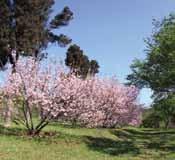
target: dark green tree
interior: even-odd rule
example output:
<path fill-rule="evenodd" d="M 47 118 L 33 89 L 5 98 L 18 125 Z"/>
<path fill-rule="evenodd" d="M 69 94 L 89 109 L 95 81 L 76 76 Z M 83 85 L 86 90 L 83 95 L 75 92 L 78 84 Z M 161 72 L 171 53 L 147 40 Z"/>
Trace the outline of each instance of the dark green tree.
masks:
<path fill-rule="evenodd" d="M 74 44 L 69 47 L 66 54 L 65 64 L 70 68 L 70 71 L 83 78 L 86 78 L 88 76 L 93 76 L 97 73 L 99 72 L 99 66 L 97 61 L 96 60 L 92 60 L 90 61 L 89 59 L 83 52 L 79 46 Z"/>
<path fill-rule="evenodd" d="M 164 123 L 165 128 L 167 128 L 171 127 L 171 124 L 174 123 L 175 111 L 175 96 L 173 95 L 170 96 L 169 94 L 169 96 L 160 100 L 156 101 L 153 105 L 153 107 L 155 111 L 161 118 Z"/>
<path fill-rule="evenodd" d="M 67 7 L 66 7 L 51 20 L 49 16 L 52 11 L 52 7 L 55 3 L 54 0 L 0 0 L 0 65 L 1 69 L 9 60 L 14 66 L 16 61 L 20 55 L 27 56 L 33 56 L 40 60 L 43 56 L 43 52 L 47 47 L 51 43 L 56 43 L 62 47 L 63 47 L 70 43 L 71 39 L 66 36 L 62 34 L 59 35 L 55 34 L 54 30 L 59 28 L 63 26 L 67 26 L 73 18 L 73 14 L 71 10 Z"/>
<path fill-rule="evenodd" d="M 135 59 L 131 67 L 132 73 L 127 76 L 128 84 L 133 84 L 140 88 L 149 88 L 153 90 L 153 95 L 152 97 L 154 101 L 153 108 L 154 112 L 149 117 L 149 119 L 157 117 L 160 117 L 164 123 L 166 128 L 170 125 L 175 114 L 175 97 L 174 99 L 175 93 L 175 15 L 173 13 L 167 17 L 162 20 L 163 21 L 158 21 L 154 20 L 154 28 L 152 36 L 145 41 L 147 46 L 146 51 L 146 58 L 143 60 Z"/>
<path fill-rule="evenodd" d="M 143 118 L 141 126 L 148 128 L 160 128 L 160 125 L 162 121 L 162 117 L 157 113 L 159 112 L 156 112 L 155 110 L 153 111 L 147 115 L 147 116 Z"/>
<path fill-rule="evenodd" d="M 133 84 L 139 87 L 140 88 L 145 88 L 143 87 L 151 88 L 154 92 L 153 96 L 156 100 L 161 99 L 165 97 L 170 94 L 174 94 L 175 92 L 175 15 L 172 14 L 166 18 L 164 18 L 161 22 L 157 21 L 154 21 L 154 28 L 153 33 L 151 37 L 145 41 L 147 46 L 146 53 L 146 57 L 144 60 L 140 60 L 136 59 L 131 66 L 132 73 L 126 77 L 129 83 L 129 84 Z"/>
<path fill-rule="evenodd" d="M 100 67 L 97 61 L 95 60 L 91 60 L 90 63 L 90 68 L 89 72 L 91 76 L 93 76 L 97 73 L 99 72 L 99 67 Z"/>

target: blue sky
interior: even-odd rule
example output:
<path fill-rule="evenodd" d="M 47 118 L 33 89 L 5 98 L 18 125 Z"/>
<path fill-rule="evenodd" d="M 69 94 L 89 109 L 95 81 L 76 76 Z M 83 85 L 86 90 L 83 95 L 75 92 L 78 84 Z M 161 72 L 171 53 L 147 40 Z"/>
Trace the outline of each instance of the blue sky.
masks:
<path fill-rule="evenodd" d="M 133 58 L 144 58 L 145 56 L 144 50 L 145 46 L 143 39 L 150 36 L 152 31 L 152 18 L 161 19 L 166 16 L 171 12 L 175 11 L 175 0 L 85 0 L 56 0 L 56 3 L 54 7 L 54 14 L 59 11 L 65 6 L 69 6 L 74 13 L 74 19 L 69 26 L 60 29 L 56 33 L 63 33 L 69 36 L 73 39 L 73 43 L 80 45 L 80 46 L 90 58 L 98 60 L 100 67 L 100 75 L 108 76 L 112 75 L 116 75 L 121 82 L 125 82 L 126 75 L 130 73 L 130 69 L 129 67 L 132 62 Z M 54 56 L 64 59 L 66 50 L 54 46 L 49 48 L 49 52 Z M 148 105 L 151 101 L 150 96 L 152 91 L 144 89 L 141 93 L 140 97 L 140 101 Z"/>
<path fill-rule="evenodd" d="M 63 33 L 69 36 L 73 39 L 73 43 L 75 43 L 79 45 L 91 59 L 95 59 L 99 62 L 100 66 L 100 75 L 108 76 L 112 75 L 116 75 L 121 82 L 125 82 L 126 75 L 130 73 L 130 69 L 129 67 L 132 62 L 133 58 L 144 58 L 145 56 L 144 50 L 145 46 L 143 39 L 150 36 L 152 29 L 152 18 L 160 19 L 169 14 L 170 12 L 175 11 L 175 0 L 55 0 L 56 3 L 53 9 L 54 11 L 52 16 L 62 10 L 64 6 L 69 6 L 74 13 L 74 19 L 69 26 L 59 29 L 56 33 Z M 54 57 L 60 58 L 64 60 L 66 48 L 61 48 L 53 46 L 48 49 L 49 53 Z M 150 97 L 151 93 L 148 89 L 141 92 L 140 99 L 141 103 L 150 104 L 151 100 Z"/>

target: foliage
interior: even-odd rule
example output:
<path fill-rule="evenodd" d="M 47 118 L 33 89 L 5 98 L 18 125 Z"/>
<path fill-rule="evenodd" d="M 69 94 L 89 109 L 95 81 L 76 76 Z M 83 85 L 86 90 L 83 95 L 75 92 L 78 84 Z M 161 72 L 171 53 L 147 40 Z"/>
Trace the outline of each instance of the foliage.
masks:
<path fill-rule="evenodd" d="M 143 118 L 141 126 L 147 128 L 160 128 L 161 127 L 162 117 L 158 114 L 160 113 L 156 112 L 153 108 L 150 112 L 149 110 L 149 114 L 148 112 L 147 115 Z"/>
<path fill-rule="evenodd" d="M 4 85 L 1 89 L 4 98 L 11 100 L 22 112 L 18 112 L 16 120 L 23 124 L 28 130 L 29 134 L 38 134 L 41 130 L 44 127 L 53 119 L 58 118 L 72 120 L 76 119 L 77 121 L 90 127 L 102 126 L 107 127 L 113 127 L 117 125 L 137 125 L 140 123 L 141 113 L 140 107 L 137 102 L 138 90 L 134 86 L 126 87 L 124 85 L 120 84 L 114 79 L 101 79 L 96 77 L 84 80 L 77 77 L 72 74 L 67 74 L 58 66 L 48 66 L 44 68 L 37 62 L 33 59 L 29 59 L 24 61 L 20 60 L 17 64 L 15 73 L 10 72 Z M 40 123 L 35 126 L 33 121 L 32 110 L 37 110 L 41 115 Z"/>
<path fill-rule="evenodd" d="M 141 88 L 146 87 L 151 88 L 154 92 L 154 98 L 157 100 L 166 97 L 167 94 L 174 93 L 175 75 L 175 21 L 175 15 L 173 14 L 172 14 L 168 17 L 163 19 L 162 22 L 154 21 L 154 28 L 153 35 L 145 41 L 147 46 L 146 53 L 146 59 L 142 60 L 140 60 L 136 59 L 131 66 L 132 72 L 127 78 L 129 82 L 129 84 L 133 84 Z"/>
<path fill-rule="evenodd" d="M 169 96 L 171 95 L 167 96 L 169 97 L 160 100 L 154 103 L 153 108 L 154 106 L 154 109 L 159 115 L 164 123 L 165 127 L 166 128 L 170 127 L 171 123 L 175 123 L 172 121 L 174 120 L 175 112 L 175 99 L 174 95 Z"/>
<path fill-rule="evenodd" d="M 145 109 L 143 112 L 143 116 L 142 125 L 143 127 L 156 128 L 162 127 L 167 128 L 174 128 L 175 122 L 175 117 L 174 119 L 175 114 L 175 110 L 174 101 L 175 103 L 174 95 L 169 95 L 169 96 L 160 100 L 156 101 L 154 101 L 153 106 L 152 104 L 151 108 Z"/>
<path fill-rule="evenodd" d="M 74 44 L 75 45 L 71 45 L 68 49 L 66 55 L 65 64 L 69 67 L 70 67 L 71 72 L 75 73 L 77 75 L 83 77 L 81 78 L 86 78 L 88 76 L 93 76 L 97 73 L 99 72 L 99 65 L 97 61 L 95 60 L 89 60 L 87 56 L 82 52 L 84 51 L 80 49 L 80 47 Z"/>
<path fill-rule="evenodd" d="M 174 94 L 175 90 L 174 86 L 175 82 L 175 29 L 175 15 L 173 13 L 168 17 L 164 18 L 161 22 L 154 20 L 154 28 L 152 36 L 145 41 L 147 46 L 146 53 L 146 58 L 143 60 L 135 59 L 131 67 L 132 73 L 127 76 L 128 84 L 133 84 L 140 88 L 145 88 L 143 87 L 149 88 L 153 90 L 153 94 L 152 98 L 154 98 L 154 102 L 153 107 L 154 112 L 152 113 L 144 120 L 144 124 L 148 123 L 151 125 L 158 124 L 159 119 L 164 122 L 166 128 L 168 127 L 171 121 L 174 116 Z"/>
<path fill-rule="evenodd" d="M 35 58 L 41 59 L 46 55 L 41 52 L 47 47 L 49 43 L 56 43 L 61 46 L 65 46 L 71 42 L 71 39 L 66 36 L 62 34 L 58 35 L 55 34 L 54 30 L 59 28 L 63 26 L 67 26 L 69 23 L 69 21 L 73 19 L 73 14 L 69 7 L 66 7 L 52 19 L 49 18 L 52 11 L 52 7 L 56 1 L 52 0 L 0 0 L 0 25 L 1 23 L 0 32 L 0 66 L 1 68 L 6 64 L 8 60 L 14 65 L 16 60 L 18 59 L 19 55 L 30 56 L 37 57 Z"/>

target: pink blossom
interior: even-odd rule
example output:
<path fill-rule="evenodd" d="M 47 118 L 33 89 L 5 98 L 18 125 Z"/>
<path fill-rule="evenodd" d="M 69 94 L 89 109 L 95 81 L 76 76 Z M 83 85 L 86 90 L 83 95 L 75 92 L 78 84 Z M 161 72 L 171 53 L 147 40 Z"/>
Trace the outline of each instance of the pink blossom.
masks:
<path fill-rule="evenodd" d="M 32 110 L 34 109 L 38 109 L 38 112 L 42 112 L 44 118 L 49 121 L 54 118 L 68 120 L 75 120 L 80 123 L 84 124 L 90 127 L 112 127 L 118 125 L 137 125 L 140 123 L 141 113 L 140 106 L 137 101 L 138 91 L 134 86 L 125 86 L 119 83 L 116 79 L 112 78 L 105 79 L 96 77 L 92 77 L 88 79 L 84 80 L 81 79 L 72 74 L 66 73 L 60 66 L 48 67 L 44 67 L 39 64 L 32 59 L 29 59 L 25 61 L 18 61 L 16 68 L 16 73 L 9 73 L 7 77 L 7 82 L 1 88 L 2 94 L 10 99 L 19 99 L 19 97 L 29 105 L 28 107 Z"/>

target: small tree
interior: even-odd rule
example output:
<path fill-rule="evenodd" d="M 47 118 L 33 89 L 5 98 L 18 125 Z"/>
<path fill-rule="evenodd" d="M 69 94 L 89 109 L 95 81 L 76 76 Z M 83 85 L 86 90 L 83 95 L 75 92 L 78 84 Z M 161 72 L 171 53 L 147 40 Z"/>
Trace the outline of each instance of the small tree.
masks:
<path fill-rule="evenodd" d="M 99 72 L 99 67 L 100 67 L 97 61 L 95 60 L 89 60 L 89 59 L 84 53 L 79 46 L 74 44 L 69 47 L 66 54 L 65 64 L 70 68 L 71 72 L 76 74 L 76 75 L 80 76 L 85 79 L 85 78 L 93 76 L 97 73 Z"/>
<path fill-rule="evenodd" d="M 49 122 L 53 117 L 58 116 L 59 112 L 56 110 L 58 101 L 56 103 L 55 101 L 57 93 L 56 91 L 57 87 L 57 78 L 59 78 L 59 73 L 53 73 L 50 67 L 42 68 L 41 65 L 34 60 L 33 59 L 29 59 L 25 61 L 19 61 L 16 66 L 16 72 L 14 73 L 9 72 L 7 79 L 7 81 L 2 88 L 2 92 L 4 97 L 9 100 L 13 100 L 12 101 L 14 105 L 17 109 L 17 113 L 15 116 L 15 120 L 20 123 L 24 125 L 27 129 L 28 130 L 28 134 L 33 134 L 31 135 L 39 134 L 39 133 Z M 34 111 L 40 113 L 42 112 L 42 116 L 38 124 L 34 125 L 33 119 L 33 115 Z M 13 112 L 16 109 L 14 108 Z"/>

